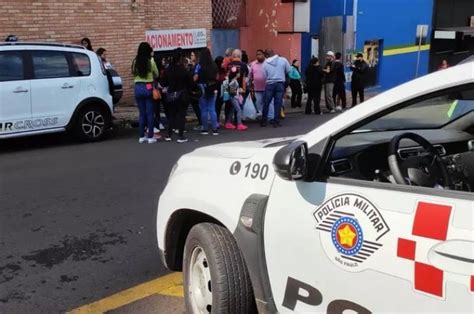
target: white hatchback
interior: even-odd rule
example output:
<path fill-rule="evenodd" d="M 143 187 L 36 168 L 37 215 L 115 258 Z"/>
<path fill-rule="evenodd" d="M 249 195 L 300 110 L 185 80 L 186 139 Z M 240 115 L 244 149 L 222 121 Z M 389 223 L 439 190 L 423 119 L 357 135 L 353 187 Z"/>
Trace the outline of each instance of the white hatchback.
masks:
<path fill-rule="evenodd" d="M 40 134 L 60 132 L 71 130 L 80 140 L 95 141 L 102 139 L 111 124 L 114 107 L 122 95 L 122 86 L 120 77 L 114 72 L 108 72 L 104 67 L 99 57 L 93 52 L 87 50 L 80 46 L 63 44 L 14 42 L 0 44 L 0 139 Z"/>

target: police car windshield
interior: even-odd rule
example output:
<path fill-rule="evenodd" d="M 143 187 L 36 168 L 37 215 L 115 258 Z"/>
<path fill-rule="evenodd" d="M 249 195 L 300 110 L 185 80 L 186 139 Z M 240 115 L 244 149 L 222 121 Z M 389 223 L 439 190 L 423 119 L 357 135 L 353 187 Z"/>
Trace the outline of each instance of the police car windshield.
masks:
<path fill-rule="evenodd" d="M 470 113 L 474 112 L 474 89 L 461 92 L 456 92 L 424 100 L 390 113 L 375 120 L 352 132 L 359 133 L 379 131 L 404 130 L 421 129 L 431 129 L 440 128 L 461 117 Z"/>

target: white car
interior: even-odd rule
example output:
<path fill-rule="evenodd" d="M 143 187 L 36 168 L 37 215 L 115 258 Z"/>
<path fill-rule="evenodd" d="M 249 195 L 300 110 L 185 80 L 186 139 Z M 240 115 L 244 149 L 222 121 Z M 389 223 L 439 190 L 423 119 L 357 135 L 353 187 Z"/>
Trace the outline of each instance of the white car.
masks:
<path fill-rule="evenodd" d="M 107 71 L 97 55 L 81 46 L 61 44 L 40 43 L 8 42 L 0 44 L 0 139 L 40 134 L 60 132 L 70 130 L 82 140 L 93 141 L 102 139 L 106 131 L 111 125 L 114 104 L 118 102 L 122 94 L 122 81 L 115 71 Z"/>
<path fill-rule="evenodd" d="M 414 80 L 382 94 L 336 117 L 300 138 L 224 144 L 201 148 L 182 157 L 173 168 L 166 187 L 159 201 L 157 217 L 157 236 L 162 259 L 170 270 L 183 271 L 186 308 L 189 313 L 244 313 L 307 312 L 350 313 L 419 312 L 474 312 L 474 61 Z"/>

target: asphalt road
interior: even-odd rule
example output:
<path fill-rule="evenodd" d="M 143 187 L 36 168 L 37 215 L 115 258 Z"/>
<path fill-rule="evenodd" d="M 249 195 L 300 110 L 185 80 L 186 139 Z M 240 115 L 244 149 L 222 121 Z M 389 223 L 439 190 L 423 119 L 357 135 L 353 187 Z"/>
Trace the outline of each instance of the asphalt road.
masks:
<path fill-rule="evenodd" d="M 288 116 L 282 128 L 263 128 L 251 123 L 248 132 L 224 131 L 217 137 L 204 136 L 189 130 L 190 142 L 185 144 L 170 143 L 138 144 L 137 130 L 118 130 L 107 140 L 99 143 L 79 144 L 64 135 L 52 135 L 0 142 L 0 313 L 49 313 L 66 311 L 164 275 L 168 273 L 159 260 L 155 230 L 155 222 L 157 202 L 174 162 L 182 155 L 202 146 L 225 142 L 297 135 L 307 132 L 332 116 L 305 116 L 294 114 Z"/>

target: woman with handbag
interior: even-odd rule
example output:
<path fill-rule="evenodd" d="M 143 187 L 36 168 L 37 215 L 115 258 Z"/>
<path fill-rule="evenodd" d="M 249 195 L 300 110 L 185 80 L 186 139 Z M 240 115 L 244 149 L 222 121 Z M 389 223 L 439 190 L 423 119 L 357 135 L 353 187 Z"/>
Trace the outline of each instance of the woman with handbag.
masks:
<path fill-rule="evenodd" d="M 178 48 L 174 52 L 170 66 L 166 69 L 163 81 L 163 85 L 167 88 L 167 96 L 166 98 L 169 117 L 166 139 L 164 140 L 168 142 L 172 141 L 173 129 L 177 129 L 179 133 L 178 143 L 183 143 L 188 142 L 188 139 L 184 137 L 185 121 L 189 98 L 189 92 L 193 84 L 191 73 L 185 68 L 182 50 Z"/>
<path fill-rule="evenodd" d="M 137 105 L 139 109 L 139 130 L 140 134 L 139 143 L 144 143 L 146 142 L 150 144 L 156 143 L 157 141 L 154 137 L 154 105 L 153 98 L 154 88 L 153 84 L 155 79 L 158 78 L 159 74 L 157 66 L 153 58 L 153 49 L 147 42 L 143 42 L 139 45 L 136 58 L 134 60 L 132 66 L 132 72 L 134 76 L 135 90 L 135 97 Z M 145 136 L 145 126 L 147 126 L 147 136 Z"/>

